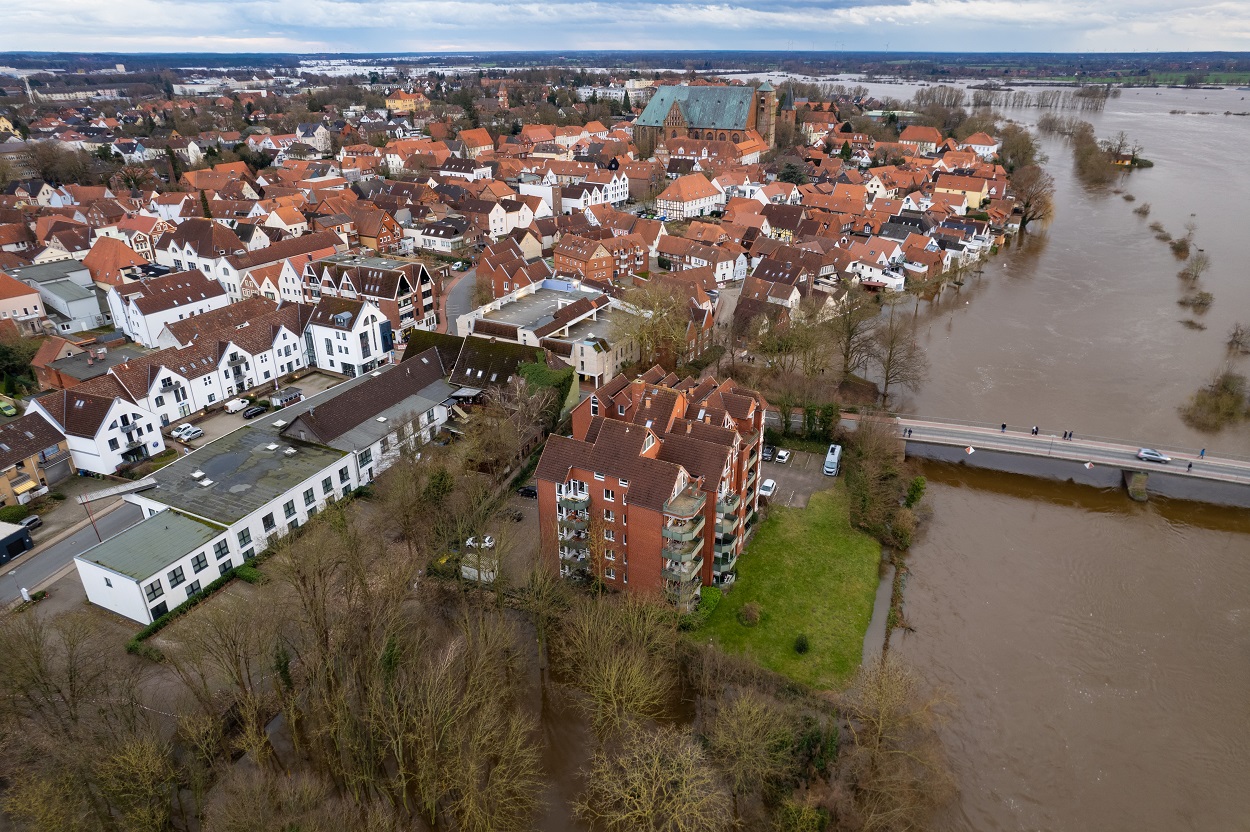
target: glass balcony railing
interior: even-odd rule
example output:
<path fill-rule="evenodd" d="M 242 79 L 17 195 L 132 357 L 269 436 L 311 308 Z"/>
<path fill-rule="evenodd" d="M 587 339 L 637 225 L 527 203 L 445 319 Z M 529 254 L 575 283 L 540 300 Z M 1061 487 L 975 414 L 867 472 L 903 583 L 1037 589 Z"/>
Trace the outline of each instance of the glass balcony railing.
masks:
<path fill-rule="evenodd" d="M 666 540 L 661 549 L 662 556 L 668 559 L 686 562 L 693 560 L 703 549 L 703 538 L 697 537 L 689 541 Z"/>
<path fill-rule="evenodd" d="M 696 514 L 702 510 L 706 503 L 706 494 L 693 487 L 687 487 L 677 495 L 673 497 L 664 504 L 664 512 L 678 518 L 693 519 Z"/>
<path fill-rule="evenodd" d="M 675 565 L 671 565 L 665 568 L 662 573 L 665 579 L 677 583 L 682 583 L 699 579 L 703 564 L 703 559 L 700 557 L 688 563 L 683 563 L 679 566 Z"/>
<path fill-rule="evenodd" d="M 582 492 L 557 493 L 557 499 L 558 505 L 567 509 L 580 511 L 585 510 L 589 507 L 590 499 L 588 493 Z"/>
<path fill-rule="evenodd" d="M 705 518 L 701 515 L 692 521 L 678 522 L 667 525 L 662 529 L 662 536 L 671 540 L 684 542 L 692 540 L 702 532 L 705 524 Z"/>
<path fill-rule="evenodd" d="M 587 531 L 589 519 L 586 515 L 566 515 L 562 517 L 558 517 L 559 528 L 577 531 Z"/>
<path fill-rule="evenodd" d="M 714 574 L 719 574 L 732 571 L 735 567 L 738 559 L 738 555 L 731 554 L 723 557 L 718 555 L 713 561 L 713 570 Z"/>

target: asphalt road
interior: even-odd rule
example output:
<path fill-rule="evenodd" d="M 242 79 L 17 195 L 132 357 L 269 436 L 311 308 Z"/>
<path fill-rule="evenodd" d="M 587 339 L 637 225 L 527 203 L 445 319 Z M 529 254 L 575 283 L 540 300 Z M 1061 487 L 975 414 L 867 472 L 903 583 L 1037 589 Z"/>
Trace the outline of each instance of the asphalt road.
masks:
<path fill-rule="evenodd" d="M 28 559 L 14 568 L 6 565 L 0 575 L 0 604 L 6 604 L 20 598 L 20 590 L 23 586 L 32 591 L 38 584 L 52 576 L 68 564 L 78 555 L 100 542 L 95 530 L 89 525 L 83 529 Z M 105 539 L 112 537 L 137 523 L 142 517 L 142 509 L 132 504 L 126 503 L 96 521 L 101 536 Z"/>
<path fill-rule="evenodd" d="M 458 317 L 471 311 L 475 308 L 472 302 L 472 295 L 475 284 L 476 267 L 463 273 L 463 275 L 447 294 L 446 305 L 447 331 L 451 334 L 456 334 L 455 323 Z"/>
<path fill-rule="evenodd" d="M 995 450 L 1093 463 L 1140 470 L 1165 470 L 1169 473 L 1207 479 L 1250 484 L 1250 462 L 1217 457 L 1209 454 L 1201 460 L 1192 452 L 1184 454 L 1163 448 L 1158 449 L 1173 459 L 1168 465 L 1136 459 L 1138 446 L 1099 440 L 1084 440 L 1078 436 L 1072 440 L 1062 440 L 1062 430 L 1053 436 L 1049 432 L 1034 437 L 1029 431 L 1010 428 L 1004 433 L 997 429 L 974 426 L 964 426 L 913 419 L 898 419 L 900 429 L 912 429 L 910 440 L 969 447 L 976 449 Z M 1190 472 L 1186 467 L 1191 461 L 1194 465 Z"/>

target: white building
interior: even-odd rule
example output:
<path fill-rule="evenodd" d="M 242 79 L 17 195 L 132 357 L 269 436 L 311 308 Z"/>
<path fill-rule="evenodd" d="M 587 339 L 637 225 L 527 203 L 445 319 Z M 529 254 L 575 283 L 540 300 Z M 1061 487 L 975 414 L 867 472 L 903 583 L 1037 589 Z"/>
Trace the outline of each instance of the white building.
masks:
<path fill-rule="evenodd" d="M 114 474 L 121 465 L 137 462 L 164 451 L 165 445 L 156 416 L 142 405 L 130 400 L 118 381 L 113 376 L 102 376 L 70 390 L 57 391 L 33 400 L 26 410 L 46 419 L 65 435 L 75 468 L 101 474 Z"/>
<path fill-rule="evenodd" d="M 109 287 L 108 302 L 113 322 L 133 340 L 150 348 L 156 348 L 158 336 L 168 323 L 215 310 L 227 305 L 229 299 L 219 282 L 195 270 Z"/>

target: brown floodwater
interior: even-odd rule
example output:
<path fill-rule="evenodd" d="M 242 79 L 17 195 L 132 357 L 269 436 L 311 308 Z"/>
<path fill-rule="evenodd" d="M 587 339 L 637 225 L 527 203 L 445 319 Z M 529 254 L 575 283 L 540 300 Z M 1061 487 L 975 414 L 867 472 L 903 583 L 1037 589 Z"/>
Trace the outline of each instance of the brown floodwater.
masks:
<path fill-rule="evenodd" d="M 925 464 L 934 516 L 911 551 L 904 613 L 915 631 L 891 641 L 895 649 L 952 699 L 943 735 L 961 793 L 938 827 L 953 830 L 1197 830 L 1250 829 L 1250 512 L 1161 500 L 1136 505 L 1120 493 L 939 464 Z M 1124 129 L 1157 166 L 1132 172 L 1114 187 L 1137 198 L 1086 189 L 1074 177 L 1069 148 L 1059 139 L 1041 140 L 1058 188 L 1055 220 L 986 265 L 983 275 L 919 308 L 918 321 L 933 369 L 923 388 L 900 399 L 899 408 L 925 415 L 1117 437 L 1147 445 L 1250 454 L 1250 424 L 1209 436 L 1184 426 L 1176 409 L 1226 360 L 1225 335 L 1235 320 L 1250 324 L 1250 249 L 1239 206 L 1247 179 L 1226 161 L 1250 140 L 1250 118 L 1221 114 L 1250 110 L 1246 91 L 1126 90 L 1101 113 L 1083 114 L 1103 137 Z M 1213 264 L 1200 286 L 1216 296 L 1199 332 L 1181 326 L 1179 263 L 1147 226 L 1157 219 L 1175 237 L 1195 223 L 1194 245 L 1209 253 Z M 1036 121 L 1038 110 L 1006 111 L 1022 123 Z M 909 90 L 883 85 L 874 93 L 904 98 Z M 1132 214 L 1145 201 L 1153 207 L 1148 220 Z"/>
<path fill-rule="evenodd" d="M 905 616 L 915 632 L 893 636 L 890 649 L 920 669 L 927 680 L 951 698 L 943 737 L 960 789 L 958 800 L 938 818 L 937 828 L 955 830 L 1133 830 L 1141 832 L 1246 828 L 1250 811 L 1250 606 L 1250 514 L 1164 501 L 1138 505 L 1119 493 L 940 464 L 925 464 L 934 516 L 908 558 L 912 572 L 905 589 Z"/>

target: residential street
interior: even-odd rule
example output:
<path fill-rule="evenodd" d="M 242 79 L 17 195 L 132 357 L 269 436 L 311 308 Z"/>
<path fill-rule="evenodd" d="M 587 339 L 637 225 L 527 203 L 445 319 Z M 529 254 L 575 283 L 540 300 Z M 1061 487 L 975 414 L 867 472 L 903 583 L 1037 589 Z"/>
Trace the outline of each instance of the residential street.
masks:
<path fill-rule="evenodd" d="M 456 335 L 455 322 L 458 317 L 471 311 L 474 307 L 472 300 L 473 291 L 476 281 L 476 267 L 459 274 L 452 283 L 445 296 L 445 332 Z"/>
<path fill-rule="evenodd" d="M 100 541 L 91 525 L 86 527 L 13 567 L 7 564 L 0 578 L 0 602 L 6 605 L 20 598 L 20 589 L 24 587 L 33 592 L 38 585 L 72 562 L 73 558 L 85 551 Z M 97 520 L 100 537 L 106 539 L 123 531 L 138 522 L 142 517 L 142 511 L 137 506 L 127 503 Z"/>

